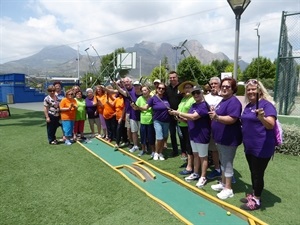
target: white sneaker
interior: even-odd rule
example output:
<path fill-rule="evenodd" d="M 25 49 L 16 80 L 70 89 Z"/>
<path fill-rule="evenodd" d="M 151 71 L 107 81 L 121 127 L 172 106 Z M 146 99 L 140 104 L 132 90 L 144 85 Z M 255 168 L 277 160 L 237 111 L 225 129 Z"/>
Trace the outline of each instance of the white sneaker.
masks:
<path fill-rule="evenodd" d="M 195 180 L 199 179 L 199 175 L 195 173 L 190 174 L 188 177 L 185 177 L 185 181 L 190 182 L 194 180 Z"/>
<path fill-rule="evenodd" d="M 217 194 L 217 196 L 218 198 L 223 200 L 229 198 L 233 197 L 234 196 L 233 191 L 232 189 L 226 189 L 224 188 L 221 192 Z"/>
<path fill-rule="evenodd" d="M 162 153 L 159 154 L 159 158 L 161 161 L 165 160 L 165 159 Z"/>
<path fill-rule="evenodd" d="M 153 160 L 158 160 L 159 158 L 159 154 L 158 153 L 154 153 Z"/>
<path fill-rule="evenodd" d="M 218 184 L 212 185 L 211 186 L 212 189 L 216 191 L 222 191 L 224 188 L 224 183 L 223 185 L 220 181 Z"/>
<path fill-rule="evenodd" d="M 128 151 L 132 153 L 138 150 L 139 150 L 138 146 L 134 146 Z"/>
<path fill-rule="evenodd" d="M 206 184 L 207 180 L 205 177 L 200 177 L 200 178 L 196 184 L 196 187 L 201 188 Z"/>

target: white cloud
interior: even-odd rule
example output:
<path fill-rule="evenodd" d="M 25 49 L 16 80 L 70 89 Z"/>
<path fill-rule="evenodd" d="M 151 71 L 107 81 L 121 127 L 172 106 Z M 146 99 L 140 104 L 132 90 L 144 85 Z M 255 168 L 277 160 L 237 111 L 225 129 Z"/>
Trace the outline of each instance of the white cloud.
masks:
<path fill-rule="evenodd" d="M 226 0 L 188 0 L 182 1 L 162 0 L 158 1 L 118 0 L 103 1 L 55 0 L 31 0 L 29 1 L 19 1 L 12 4 L 7 3 L 7 7 L 15 7 L 15 4 L 23 4 L 31 7 L 23 7 L 23 11 L 7 10 L 5 16 L 1 16 L 1 36 L 0 63 L 24 58 L 37 52 L 47 45 L 53 45 L 68 44 L 75 49 L 80 45 L 81 54 L 85 54 L 84 49 L 92 45 L 98 50 L 99 54 L 107 54 L 119 47 L 129 47 L 142 41 L 149 41 L 157 43 L 167 42 L 175 45 L 186 39 L 196 39 L 208 50 L 214 52 L 223 52 L 233 59 L 234 45 L 235 17 Z M 261 37 L 261 56 L 268 57 L 272 59 L 276 58 L 278 49 L 279 33 L 282 11 L 291 11 L 300 10 L 300 0 L 279 0 L 275 2 L 268 0 L 253 0 L 242 15 L 240 31 L 240 54 L 243 60 L 250 62 L 252 58 L 257 57 L 257 39 L 256 32 L 253 28 L 257 22 L 261 23 L 259 30 Z"/>

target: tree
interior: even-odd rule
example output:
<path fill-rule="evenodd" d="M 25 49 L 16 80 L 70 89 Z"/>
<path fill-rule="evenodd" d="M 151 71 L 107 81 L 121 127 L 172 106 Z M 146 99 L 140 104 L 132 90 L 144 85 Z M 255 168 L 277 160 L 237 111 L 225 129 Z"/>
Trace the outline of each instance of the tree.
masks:
<path fill-rule="evenodd" d="M 179 76 L 183 82 L 184 81 L 189 80 L 194 81 L 201 85 L 206 85 L 209 80 L 212 77 L 217 75 L 217 71 L 214 66 L 208 65 L 202 65 L 200 61 L 195 57 L 193 57 L 189 56 L 181 61 L 178 65 L 177 69 Z"/>
<path fill-rule="evenodd" d="M 214 76 L 218 76 L 220 77 L 222 72 L 225 72 L 226 67 L 231 63 L 227 60 L 214 60 L 211 62 L 211 66 L 214 66 L 217 71 L 216 75 Z"/>
<path fill-rule="evenodd" d="M 103 83 L 101 82 L 104 82 L 99 79 L 97 79 L 97 75 L 93 74 L 95 73 L 87 73 L 82 77 L 81 77 L 80 81 L 82 90 L 86 89 L 87 88 L 91 88 L 93 84 L 94 85 L 97 85 Z"/>
<path fill-rule="evenodd" d="M 159 67 L 155 67 L 152 71 L 149 78 L 152 82 L 156 79 L 160 79 L 162 81 L 160 82 L 166 83 L 166 82 L 168 79 L 168 72 L 166 68 L 164 67 L 166 66 L 157 66 Z"/>
<path fill-rule="evenodd" d="M 225 72 L 232 72 L 230 73 L 235 74 L 233 73 L 234 69 L 234 63 L 231 63 L 227 65 L 225 69 Z M 243 79 L 243 74 L 240 68 L 238 66 L 237 77 L 237 81 L 239 81 L 243 80 L 242 77 Z"/>
<path fill-rule="evenodd" d="M 275 62 L 271 62 L 271 60 L 264 57 L 260 57 L 258 58 L 254 58 L 247 68 L 244 71 L 242 79 L 245 81 L 247 81 L 249 79 L 275 79 L 276 73 L 276 66 Z M 258 72 L 259 70 L 259 74 L 258 76 Z"/>

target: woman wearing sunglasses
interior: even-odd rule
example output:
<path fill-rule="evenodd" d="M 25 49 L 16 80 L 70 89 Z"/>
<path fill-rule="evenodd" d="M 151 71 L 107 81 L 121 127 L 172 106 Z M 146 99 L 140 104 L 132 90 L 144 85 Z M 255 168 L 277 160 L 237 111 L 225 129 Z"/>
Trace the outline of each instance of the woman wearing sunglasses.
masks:
<path fill-rule="evenodd" d="M 44 102 L 44 114 L 46 119 L 47 125 L 47 132 L 48 140 L 49 144 L 53 145 L 57 145 L 59 143 L 56 139 L 56 131 L 57 129 L 60 125 L 59 120 L 60 122 L 59 106 L 59 102 L 57 97 L 55 94 L 55 90 L 56 92 L 55 86 L 51 85 L 49 85 L 47 90 L 49 94 L 45 97 Z"/>
<path fill-rule="evenodd" d="M 170 119 L 170 115 L 168 111 L 170 109 L 170 105 L 167 98 L 165 94 L 166 86 L 164 83 L 161 83 L 157 86 L 156 93 L 154 96 L 147 100 L 147 104 L 141 107 L 136 106 L 139 110 L 143 111 L 147 110 L 151 107 L 152 107 L 153 113 L 153 121 L 155 132 L 156 144 L 155 148 L 155 152 L 153 155 L 153 160 L 165 160 L 164 155 L 162 154 L 164 146 L 164 144 L 168 137 Z"/>
<path fill-rule="evenodd" d="M 221 88 L 220 93 L 223 98 L 221 102 L 213 109 L 209 113 L 212 120 L 212 134 L 216 144 L 219 153 L 219 157 L 221 164 L 222 177 L 219 183 L 210 187 L 214 190 L 219 192 L 216 196 L 221 199 L 226 199 L 234 196 L 233 191 L 231 186 L 233 173 L 233 163 L 235 156 L 237 148 L 241 143 L 242 141 L 241 123 L 239 119 L 242 111 L 242 106 L 240 102 L 234 95 L 237 91 L 237 84 L 235 79 L 228 77 L 221 80 Z"/>
<path fill-rule="evenodd" d="M 260 200 L 264 185 L 264 173 L 270 159 L 274 153 L 275 149 L 275 142 L 274 127 L 277 115 L 277 113 L 273 103 L 272 97 L 267 92 L 261 82 L 254 79 L 249 79 L 245 85 L 245 99 L 248 104 L 246 106 L 241 117 L 242 123 L 243 142 L 245 150 L 245 154 L 251 174 L 251 179 L 253 192 L 241 200 L 244 204 L 240 207 L 245 210 L 256 210 L 260 208 Z"/>
<path fill-rule="evenodd" d="M 70 140 L 70 139 L 73 135 L 74 126 L 76 114 L 77 106 L 76 100 L 74 98 L 74 94 L 72 89 L 69 89 L 66 93 L 66 97 L 61 100 L 60 104 L 60 108 L 62 124 L 63 131 L 66 139 L 65 142 L 66 145 L 70 145 L 72 144 Z"/>
<path fill-rule="evenodd" d="M 178 111 L 171 111 L 170 113 L 177 116 L 182 119 L 186 120 L 188 124 L 189 137 L 193 155 L 191 164 L 193 164 L 193 173 L 192 173 L 184 179 L 188 182 L 195 180 L 199 180 L 196 184 L 197 188 L 201 188 L 207 183 L 206 174 L 208 163 L 208 147 L 210 139 L 211 129 L 211 121 L 208 112 L 209 112 L 209 108 L 208 104 L 204 101 L 203 91 L 201 88 L 196 86 L 191 91 L 191 93 L 195 102 L 190 108 L 187 113 L 182 112 Z M 199 175 L 200 166 L 201 168 L 201 174 Z"/>

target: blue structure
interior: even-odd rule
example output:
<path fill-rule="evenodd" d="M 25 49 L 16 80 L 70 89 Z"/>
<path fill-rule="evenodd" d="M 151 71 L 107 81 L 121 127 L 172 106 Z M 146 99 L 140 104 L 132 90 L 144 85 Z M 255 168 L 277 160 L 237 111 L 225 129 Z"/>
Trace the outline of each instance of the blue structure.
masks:
<path fill-rule="evenodd" d="M 43 93 L 42 93 L 35 89 L 32 89 L 26 86 L 25 79 L 25 74 L 15 73 L 11 73 L 13 74 L 6 74 L 0 75 L 0 102 L 11 104 L 12 103 L 17 103 L 38 102 L 42 102 L 47 94 Z"/>

